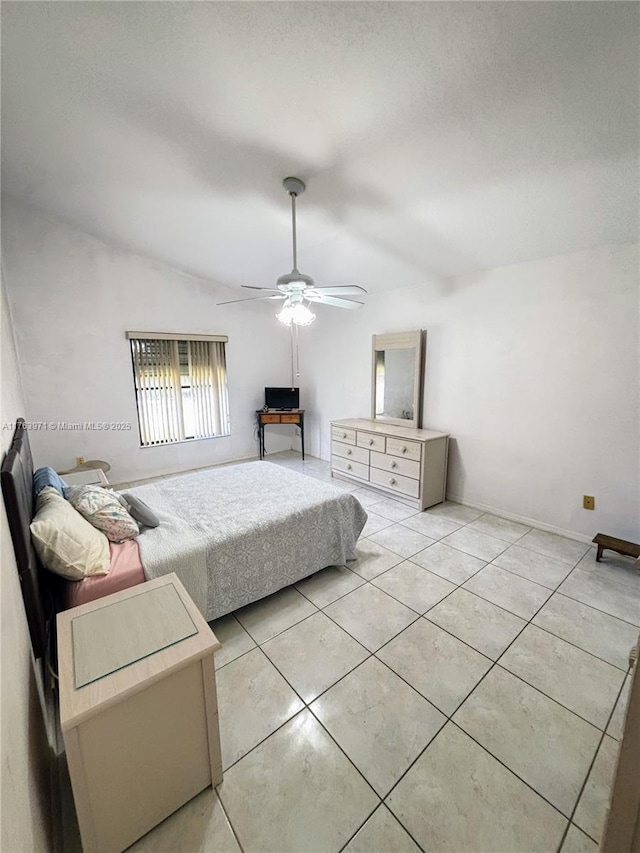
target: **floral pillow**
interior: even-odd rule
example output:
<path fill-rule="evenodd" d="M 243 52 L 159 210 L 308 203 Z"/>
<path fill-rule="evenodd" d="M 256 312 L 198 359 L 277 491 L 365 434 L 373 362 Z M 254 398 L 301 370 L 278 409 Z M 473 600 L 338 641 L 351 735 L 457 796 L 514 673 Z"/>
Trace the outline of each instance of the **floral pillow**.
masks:
<path fill-rule="evenodd" d="M 111 542 L 119 542 L 137 537 L 139 533 L 139 526 L 129 513 L 121 504 L 115 494 L 111 491 L 95 485 L 86 485 L 65 488 L 65 497 L 80 514 L 96 528 L 104 533 Z"/>

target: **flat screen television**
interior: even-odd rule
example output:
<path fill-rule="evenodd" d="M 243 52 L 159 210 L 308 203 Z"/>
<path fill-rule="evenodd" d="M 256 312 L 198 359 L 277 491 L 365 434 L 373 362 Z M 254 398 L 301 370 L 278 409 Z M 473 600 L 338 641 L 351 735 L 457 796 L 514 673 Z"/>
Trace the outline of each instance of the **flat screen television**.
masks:
<path fill-rule="evenodd" d="M 270 409 L 299 409 L 299 388 L 265 387 L 265 406 Z"/>

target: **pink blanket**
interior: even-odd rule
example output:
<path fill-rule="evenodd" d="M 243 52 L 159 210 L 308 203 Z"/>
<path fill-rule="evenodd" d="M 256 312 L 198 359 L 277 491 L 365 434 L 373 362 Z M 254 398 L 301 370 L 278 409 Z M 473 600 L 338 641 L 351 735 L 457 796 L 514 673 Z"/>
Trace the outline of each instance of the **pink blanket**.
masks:
<path fill-rule="evenodd" d="M 90 576 L 78 581 L 70 581 L 66 584 L 65 595 L 65 609 L 75 607 L 146 581 L 140 557 L 137 540 L 126 540 L 121 543 L 110 543 L 110 572 L 106 575 Z"/>

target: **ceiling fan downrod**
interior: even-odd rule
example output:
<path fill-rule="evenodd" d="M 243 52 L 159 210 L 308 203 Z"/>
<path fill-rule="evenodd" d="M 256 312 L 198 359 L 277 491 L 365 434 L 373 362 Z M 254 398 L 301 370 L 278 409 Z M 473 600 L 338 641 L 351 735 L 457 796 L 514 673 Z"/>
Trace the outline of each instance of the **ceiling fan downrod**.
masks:
<path fill-rule="evenodd" d="M 298 273 L 297 264 L 297 236 L 296 213 L 296 197 L 304 192 L 306 188 L 304 182 L 297 178 L 293 177 L 288 177 L 283 180 L 283 186 L 289 194 L 291 198 L 292 212 L 292 234 L 293 264 L 292 273 Z"/>

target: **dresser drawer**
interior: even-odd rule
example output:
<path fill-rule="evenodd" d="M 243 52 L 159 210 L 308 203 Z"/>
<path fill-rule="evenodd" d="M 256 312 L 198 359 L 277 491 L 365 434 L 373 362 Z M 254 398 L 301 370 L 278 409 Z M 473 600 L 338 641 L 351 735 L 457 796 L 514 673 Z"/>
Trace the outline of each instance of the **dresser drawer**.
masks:
<path fill-rule="evenodd" d="M 261 422 L 265 424 L 272 423 L 281 423 L 281 414 L 261 414 L 260 417 Z"/>
<path fill-rule="evenodd" d="M 363 448 L 344 444 L 334 441 L 332 444 L 332 453 L 334 456 L 338 456 L 367 465 L 369 462 L 369 451 Z"/>
<path fill-rule="evenodd" d="M 378 485 L 405 495 L 416 498 L 419 498 L 420 486 L 419 481 L 411 478 L 372 467 L 370 470 L 370 481 L 372 485 Z"/>
<path fill-rule="evenodd" d="M 420 476 L 420 462 L 409 459 L 392 456 L 376 452 L 371 452 L 370 466 L 386 471 L 403 475 L 414 479 L 419 480 Z"/>
<path fill-rule="evenodd" d="M 299 413 L 283 413 L 281 416 L 281 423 L 287 423 L 300 424 L 301 417 Z"/>
<path fill-rule="evenodd" d="M 386 440 L 384 436 L 368 433 L 358 431 L 357 436 L 357 445 L 361 447 L 366 447 L 366 448 L 384 453 Z"/>
<path fill-rule="evenodd" d="M 352 475 L 365 480 L 369 479 L 369 465 L 347 459 L 340 456 L 334 456 L 332 459 L 332 468 L 337 471 Z"/>
<path fill-rule="evenodd" d="M 332 439 L 339 442 L 355 445 L 356 443 L 356 430 L 332 426 L 331 435 Z"/>
<path fill-rule="evenodd" d="M 421 457 L 421 444 L 418 442 L 395 438 L 388 438 L 386 452 L 392 455 L 414 460 L 420 461 Z"/>

